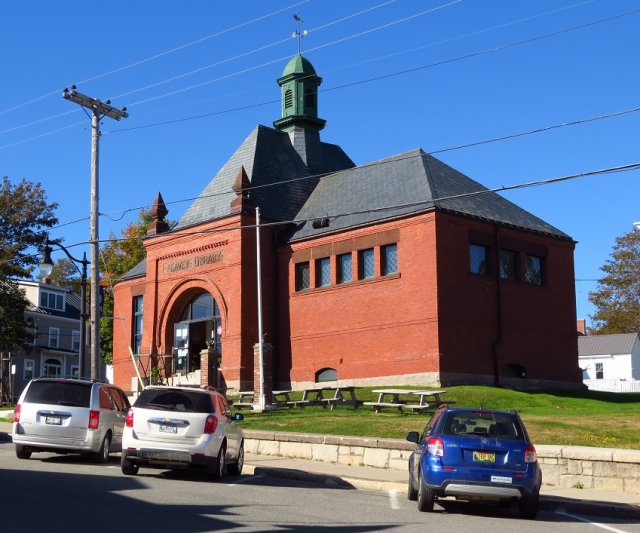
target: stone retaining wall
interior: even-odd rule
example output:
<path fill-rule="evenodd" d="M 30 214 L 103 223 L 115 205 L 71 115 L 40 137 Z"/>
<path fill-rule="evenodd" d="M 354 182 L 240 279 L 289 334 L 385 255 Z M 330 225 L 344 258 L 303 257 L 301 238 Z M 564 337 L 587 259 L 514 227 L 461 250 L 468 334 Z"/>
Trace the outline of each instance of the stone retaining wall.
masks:
<path fill-rule="evenodd" d="M 280 432 L 255 431 L 245 430 L 245 449 L 249 453 L 315 460 L 341 464 L 406 470 L 408 459 L 414 447 L 412 443 L 398 439 L 382 439 Z M 540 445 L 536 447 L 545 485 L 640 493 L 640 450 L 627 450 L 570 446 Z"/>

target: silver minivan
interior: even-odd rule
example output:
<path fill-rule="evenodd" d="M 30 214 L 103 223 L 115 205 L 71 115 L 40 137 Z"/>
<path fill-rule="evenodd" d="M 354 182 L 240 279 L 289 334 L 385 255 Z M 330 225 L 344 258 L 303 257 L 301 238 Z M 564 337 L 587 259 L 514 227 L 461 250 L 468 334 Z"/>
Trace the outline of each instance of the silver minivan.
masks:
<path fill-rule="evenodd" d="M 21 459 L 29 459 L 33 452 L 80 453 L 90 453 L 97 462 L 107 462 L 110 451 L 119 451 L 127 412 L 130 407 L 129 400 L 123 391 L 114 385 L 87 379 L 67 378 L 37 378 L 30 381 L 22 393 L 15 409 L 12 436 L 17 457 Z"/>

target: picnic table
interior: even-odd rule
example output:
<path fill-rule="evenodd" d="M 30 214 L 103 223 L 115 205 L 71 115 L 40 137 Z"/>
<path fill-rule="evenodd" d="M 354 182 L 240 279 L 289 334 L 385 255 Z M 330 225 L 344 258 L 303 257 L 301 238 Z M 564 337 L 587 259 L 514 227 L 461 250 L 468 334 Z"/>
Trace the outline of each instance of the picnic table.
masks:
<path fill-rule="evenodd" d="M 356 407 L 360 406 L 363 402 L 357 399 L 355 391 L 356 387 L 350 386 L 337 386 L 333 387 L 318 387 L 303 389 L 301 400 L 293 400 L 291 397 L 292 390 L 286 390 L 272 391 L 274 403 L 279 407 L 303 407 L 313 405 L 321 405 L 325 408 L 329 407 L 332 411 L 336 405 L 350 405 Z M 236 409 L 249 408 L 253 407 L 254 395 L 253 391 L 242 391 L 238 393 L 238 397 L 234 400 L 233 405 Z"/>
<path fill-rule="evenodd" d="M 444 400 L 442 396 L 447 392 L 444 390 L 418 390 L 396 389 L 381 389 L 371 391 L 379 395 L 377 401 L 368 402 L 364 402 L 364 405 L 370 405 L 377 412 L 386 407 L 396 408 L 401 412 L 405 409 L 415 412 L 422 412 L 426 410 L 433 410 L 435 405 L 436 407 L 446 403 L 451 403 Z"/>

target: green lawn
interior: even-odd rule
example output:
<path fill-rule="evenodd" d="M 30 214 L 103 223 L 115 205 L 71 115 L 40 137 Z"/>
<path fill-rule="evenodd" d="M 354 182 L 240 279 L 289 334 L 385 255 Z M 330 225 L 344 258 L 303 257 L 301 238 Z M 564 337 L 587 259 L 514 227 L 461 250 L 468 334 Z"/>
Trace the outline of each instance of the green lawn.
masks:
<path fill-rule="evenodd" d="M 553 444 L 635 449 L 640 449 L 640 394 L 625 394 L 588 391 L 563 391 L 521 392 L 499 388 L 475 386 L 447 387 L 446 399 L 455 403 L 455 407 L 484 407 L 518 411 L 525 422 L 531 437 L 536 444 Z M 407 431 L 422 430 L 431 413 L 399 413 L 394 409 L 386 409 L 376 414 L 368 405 L 356 409 L 346 406 L 338 406 L 333 411 L 319 407 L 283 409 L 261 413 L 244 410 L 245 420 L 241 423 L 243 428 L 248 429 L 358 436 L 405 438 Z M 371 388 L 360 388 L 357 392 L 358 398 L 365 401 L 377 399 Z"/>

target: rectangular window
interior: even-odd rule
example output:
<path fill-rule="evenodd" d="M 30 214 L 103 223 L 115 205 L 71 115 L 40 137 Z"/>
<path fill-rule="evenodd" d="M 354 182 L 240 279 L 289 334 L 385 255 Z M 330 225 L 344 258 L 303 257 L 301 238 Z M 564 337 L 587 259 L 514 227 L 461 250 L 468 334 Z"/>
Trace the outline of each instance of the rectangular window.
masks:
<path fill-rule="evenodd" d="M 59 348 L 59 328 L 55 327 L 49 327 L 48 347 L 51 348 L 55 348 L 55 349 Z"/>
<path fill-rule="evenodd" d="M 361 250 L 358 252 L 359 260 L 359 273 L 358 279 L 366 279 L 373 278 L 374 274 L 374 251 L 372 247 L 368 249 Z"/>
<path fill-rule="evenodd" d="M 382 266 L 381 269 L 382 275 L 387 275 L 396 273 L 399 271 L 398 266 L 397 247 L 397 243 L 382 246 L 381 249 Z"/>
<path fill-rule="evenodd" d="M 331 282 L 331 273 L 330 258 L 326 257 L 316 260 L 316 287 L 320 287 L 329 286 Z"/>
<path fill-rule="evenodd" d="M 488 249 L 486 246 L 474 244 L 470 244 L 469 252 L 470 254 L 470 272 L 474 274 L 483 275 L 488 275 L 487 263 L 488 253 Z"/>
<path fill-rule="evenodd" d="M 595 365 L 596 375 L 596 379 L 604 379 L 603 363 L 596 363 Z"/>
<path fill-rule="evenodd" d="M 65 307 L 64 303 L 65 299 L 63 294 L 49 291 L 42 290 L 40 294 L 40 307 L 56 310 L 64 311 Z"/>
<path fill-rule="evenodd" d="M 143 296 L 137 296 L 133 298 L 133 339 L 132 345 L 134 354 L 139 355 L 141 351 L 143 328 Z"/>
<path fill-rule="evenodd" d="M 517 280 L 517 256 L 516 252 L 507 250 L 500 250 L 500 275 L 501 279 L 506 280 Z"/>
<path fill-rule="evenodd" d="M 542 276 L 542 260 L 539 256 L 527 255 L 525 257 L 525 282 L 529 284 L 541 286 L 543 281 Z"/>
<path fill-rule="evenodd" d="M 76 330 L 73 330 L 72 333 L 71 339 L 72 347 L 72 351 L 77 352 L 81 351 L 80 350 L 80 332 Z"/>
<path fill-rule="evenodd" d="M 352 268 L 352 253 L 345 253 L 337 256 L 337 283 L 341 284 L 346 283 L 352 281 L 353 277 Z"/>
<path fill-rule="evenodd" d="M 295 290 L 300 291 L 305 290 L 310 288 L 310 273 L 309 262 L 302 262 L 295 265 Z"/>
<path fill-rule="evenodd" d="M 79 366 L 77 365 L 72 365 L 70 366 L 71 376 L 75 378 L 79 377 Z"/>
<path fill-rule="evenodd" d="M 25 359 L 24 361 L 23 372 L 23 380 L 27 381 L 33 379 L 34 377 L 34 360 L 30 359 Z"/>

